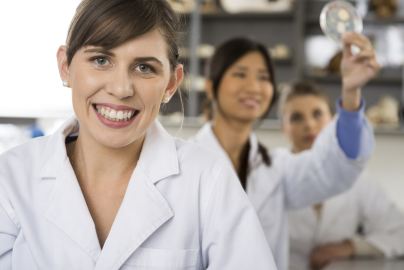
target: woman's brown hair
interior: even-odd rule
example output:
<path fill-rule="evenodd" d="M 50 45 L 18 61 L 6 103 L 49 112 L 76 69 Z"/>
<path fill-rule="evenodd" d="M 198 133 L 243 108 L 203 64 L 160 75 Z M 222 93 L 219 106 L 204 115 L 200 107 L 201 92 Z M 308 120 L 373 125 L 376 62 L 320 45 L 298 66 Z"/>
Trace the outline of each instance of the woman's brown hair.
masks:
<path fill-rule="evenodd" d="M 314 96 L 324 100 L 325 103 L 327 104 L 331 114 L 333 115 L 334 109 L 330 100 L 328 96 L 319 86 L 312 82 L 308 81 L 298 81 L 289 86 L 285 87 L 281 92 L 282 92 L 280 99 L 278 110 L 278 118 L 282 119 L 283 112 L 286 104 L 290 101 L 295 98 L 307 96 Z"/>
<path fill-rule="evenodd" d="M 99 46 L 109 50 L 150 31 L 154 29 L 158 29 L 166 40 L 168 47 L 168 56 L 172 70 L 178 65 L 178 45 L 179 19 L 166 0 L 83 0 L 77 9 L 76 14 L 71 23 L 67 39 L 67 59 L 69 66 L 77 50 L 86 46 Z"/>

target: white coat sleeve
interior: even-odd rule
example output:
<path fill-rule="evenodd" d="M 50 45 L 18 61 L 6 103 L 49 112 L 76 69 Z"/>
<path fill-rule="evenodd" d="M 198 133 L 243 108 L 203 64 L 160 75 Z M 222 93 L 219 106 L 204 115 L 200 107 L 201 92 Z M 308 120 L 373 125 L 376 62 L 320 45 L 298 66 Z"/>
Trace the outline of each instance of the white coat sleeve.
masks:
<path fill-rule="evenodd" d="M 289 209 L 303 208 L 322 201 L 351 187 L 354 182 L 360 175 L 373 150 L 374 142 L 374 137 L 372 128 L 364 117 L 362 131 L 360 141 L 359 154 L 356 159 L 349 159 L 339 145 L 336 133 L 336 125 L 337 119 L 334 119 L 327 127 L 322 130 L 311 149 L 295 155 L 284 155 L 285 157 L 280 159 L 282 171 L 282 177 L 285 193 L 285 205 Z"/>
<path fill-rule="evenodd" d="M 276 269 L 273 257 L 256 214 L 240 184 L 237 177 L 228 163 L 224 162 L 217 162 L 211 172 L 215 175 L 211 182 L 213 183 L 202 221 L 202 249 L 204 269 L 215 270 L 230 270 L 237 269 L 272 270 Z"/>
<path fill-rule="evenodd" d="M 360 220 L 363 227 L 363 239 L 381 251 L 386 257 L 390 258 L 402 256 L 404 255 L 404 215 L 388 197 L 378 185 L 370 181 L 364 181 L 361 183 L 361 188 L 357 190 L 357 197 L 361 215 Z"/>
<path fill-rule="evenodd" d="M 0 189 L 0 269 L 5 269 L 3 270 L 11 269 L 12 250 L 19 230 L 17 224 L 12 220 L 15 219 L 11 205 L 8 201 L 4 193 Z"/>

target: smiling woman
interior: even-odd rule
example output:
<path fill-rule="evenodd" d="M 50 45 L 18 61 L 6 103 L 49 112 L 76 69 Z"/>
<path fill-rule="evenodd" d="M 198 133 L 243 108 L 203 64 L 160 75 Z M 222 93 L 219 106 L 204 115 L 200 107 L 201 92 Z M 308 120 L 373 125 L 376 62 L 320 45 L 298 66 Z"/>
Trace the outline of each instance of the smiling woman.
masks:
<path fill-rule="evenodd" d="M 72 90 L 74 110 L 80 122 L 82 132 L 79 140 L 88 136 L 94 138 L 100 143 L 114 147 L 121 147 L 132 145 L 133 150 L 138 149 L 143 142 L 142 138 L 147 128 L 158 114 L 160 105 L 165 97 L 170 97 L 174 94 L 176 87 L 182 76 L 182 66 L 177 64 L 177 48 L 173 48 L 172 65 L 167 55 L 169 51 L 164 38 L 158 29 L 154 29 L 133 39 L 131 35 L 127 36 L 128 41 L 109 41 L 105 43 L 120 42 L 124 43 L 112 49 L 105 48 L 102 44 L 88 45 L 77 50 L 73 57 L 69 56 L 76 45 L 74 40 L 59 49 L 58 55 L 61 77 Z M 78 29 L 82 29 L 78 24 Z M 92 43 L 91 39 L 88 43 Z"/>
<path fill-rule="evenodd" d="M 0 156 L 0 269 L 112 269 L 276 269 L 270 250 L 255 212 L 237 181 L 237 177 L 226 162 L 194 144 L 171 137 L 156 119 L 162 103 L 167 103 L 182 81 L 184 68 L 178 61 L 178 49 L 176 41 L 178 22 L 176 15 L 165 0 L 83 0 L 79 6 L 70 27 L 66 45 L 60 46 L 57 52 L 57 60 L 61 80 L 71 93 L 75 117 L 65 123 L 55 134 L 35 140 L 11 150 Z"/>

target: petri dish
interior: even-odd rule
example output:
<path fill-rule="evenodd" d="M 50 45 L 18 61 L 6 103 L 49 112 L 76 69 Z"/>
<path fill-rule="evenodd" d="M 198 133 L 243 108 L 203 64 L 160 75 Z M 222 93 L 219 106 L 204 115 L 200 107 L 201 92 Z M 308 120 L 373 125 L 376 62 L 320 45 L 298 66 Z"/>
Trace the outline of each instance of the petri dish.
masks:
<path fill-rule="evenodd" d="M 362 19 L 357 12 L 354 6 L 350 3 L 346 1 L 338 0 L 337 1 L 333 1 L 325 5 L 322 10 L 320 16 L 320 25 L 322 30 L 325 35 L 339 44 L 341 44 L 342 35 L 346 32 L 354 32 L 361 33 L 363 29 L 363 24 Z"/>

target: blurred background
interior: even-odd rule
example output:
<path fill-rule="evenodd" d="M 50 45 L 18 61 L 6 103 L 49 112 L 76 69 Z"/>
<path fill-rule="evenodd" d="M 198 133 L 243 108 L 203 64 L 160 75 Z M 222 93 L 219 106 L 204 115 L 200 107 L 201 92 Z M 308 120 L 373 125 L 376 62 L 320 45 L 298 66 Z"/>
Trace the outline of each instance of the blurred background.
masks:
<path fill-rule="evenodd" d="M 192 136 L 204 121 L 203 106 L 206 96 L 204 90 L 204 79 L 207 63 L 217 45 L 231 37 L 244 36 L 255 39 L 266 44 L 274 60 L 276 78 L 280 92 L 288 83 L 298 80 L 309 80 L 319 85 L 335 100 L 340 94 L 339 66 L 341 57 L 339 46 L 322 33 L 319 22 L 319 17 L 322 7 L 332 1 L 320 0 L 277 0 L 273 1 L 263 0 L 203 0 L 197 1 L 171 0 L 172 5 L 183 16 L 184 30 L 182 57 L 189 77 L 182 89 L 185 109 L 185 121 L 182 129 L 177 127 L 182 121 L 181 104 L 178 94 L 163 112 L 163 121 L 173 133 L 183 137 Z M 376 135 L 376 150 L 369 167 L 370 174 L 385 190 L 392 199 L 404 210 L 404 199 L 401 194 L 404 190 L 404 73 L 403 65 L 404 59 L 404 0 L 356 0 L 351 2 L 363 18 L 364 34 L 370 38 L 376 50 L 377 56 L 382 68 L 377 78 L 373 79 L 365 88 L 363 92 L 367 105 L 367 115 L 374 126 Z M 267 118 L 258 128 L 257 132 L 262 142 L 271 148 L 282 146 L 288 147 L 288 142 L 283 136 L 277 116 L 277 109 L 273 108 Z"/>

